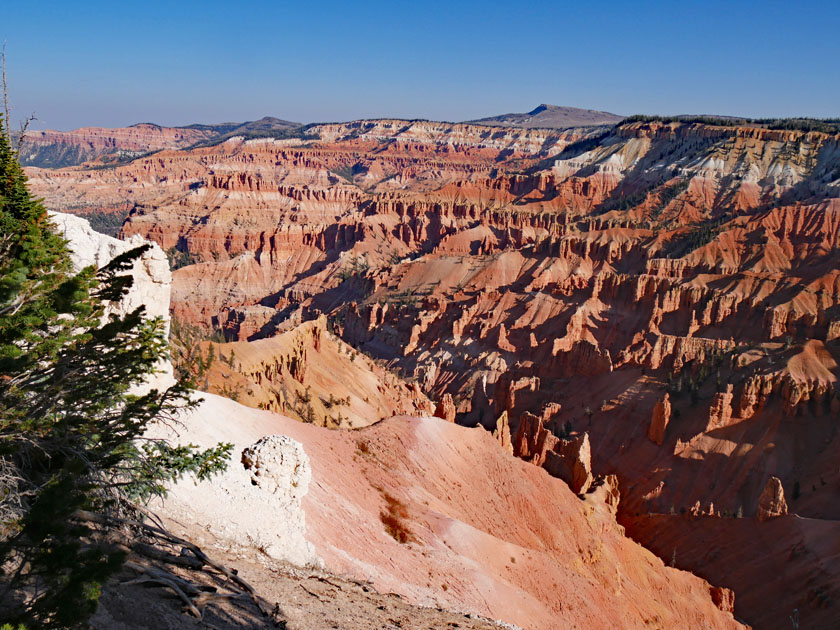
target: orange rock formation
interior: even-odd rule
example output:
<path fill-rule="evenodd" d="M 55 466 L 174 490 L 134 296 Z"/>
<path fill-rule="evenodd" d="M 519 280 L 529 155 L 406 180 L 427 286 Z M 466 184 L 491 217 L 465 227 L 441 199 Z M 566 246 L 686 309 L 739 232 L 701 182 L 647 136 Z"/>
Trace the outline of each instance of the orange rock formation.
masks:
<path fill-rule="evenodd" d="M 416 384 L 410 384 L 336 337 L 327 330 L 326 318 L 322 316 L 273 337 L 252 342 L 202 343 L 202 355 L 212 354 L 215 359 L 200 385 L 206 391 L 227 396 L 245 405 L 279 412 L 319 426 L 348 428 L 365 426 L 395 415 L 432 413 L 433 405 Z"/>
<path fill-rule="evenodd" d="M 654 406 L 653 413 L 648 432 L 648 436 L 652 441 L 661 446 L 664 440 L 664 434 L 671 417 L 671 405 L 669 395 L 667 392 L 661 401 L 657 402 Z"/>
<path fill-rule="evenodd" d="M 39 131 L 33 130 L 27 131 L 21 147 L 20 158 L 24 165 L 36 164 L 54 167 L 86 162 L 105 156 L 111 159 L 125 159 L 164 149 L 186 148 L 213 135 L 209 130 L 197 128 L 169 128 L 147 123 L 142 123 L 124 128 L 82 128 L 67 132 L 49 130 Z"/>

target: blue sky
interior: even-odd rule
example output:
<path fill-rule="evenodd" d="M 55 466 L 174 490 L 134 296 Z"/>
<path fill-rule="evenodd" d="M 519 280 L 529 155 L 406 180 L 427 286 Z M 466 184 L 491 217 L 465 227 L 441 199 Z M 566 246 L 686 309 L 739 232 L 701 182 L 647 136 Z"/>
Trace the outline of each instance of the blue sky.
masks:
<path fill-rule="evenodd" d="M 68 129 L 84 125 L 120 126 L 146 120 L 168 125 L 253 119 L 266 115 L 305 122 L 388 116 L 456 120 L 528 110 L 542 102 L 606 110 L 618 113 L 712 113 L 753 116 L 840 116 L 840 2 L 689 2 L 582 2 L 457 2 L 335 2 L 324 0 L 292 3 L 245 0 L 190 2 L 37 2 L 6 3 L 0 14 L 0 38 L 7 40 L 7 65 L 15 118 L 35 111 L 38 128 Z"/>

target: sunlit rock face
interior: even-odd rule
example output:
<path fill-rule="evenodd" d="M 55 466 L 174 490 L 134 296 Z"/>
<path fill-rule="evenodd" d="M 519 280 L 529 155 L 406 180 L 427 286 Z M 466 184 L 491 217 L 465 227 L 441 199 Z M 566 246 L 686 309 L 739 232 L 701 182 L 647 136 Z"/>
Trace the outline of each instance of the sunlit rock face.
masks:
<path fill-rule="evenodd" d="M 148 153 L 165 149 L 185 148 L 212 137 L 212 131 L 195 128 L 171 128 L 145 123 L 123 128 L 110 128 L 88 127 L 66 132 L 50 130 L 28 130 L 21 144 L 19 155 L 22 165 L 53 168 L 77 165 L 102 158 L 113 161 L 130 159 Z"/>

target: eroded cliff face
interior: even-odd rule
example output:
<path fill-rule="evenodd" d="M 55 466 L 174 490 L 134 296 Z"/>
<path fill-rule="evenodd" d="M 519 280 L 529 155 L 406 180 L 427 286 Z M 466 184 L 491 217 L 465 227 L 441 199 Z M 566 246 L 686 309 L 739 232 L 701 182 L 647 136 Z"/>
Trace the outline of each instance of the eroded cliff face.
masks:
<path fill-rule="evenodd" d="M 378 363 L 346 343 L 329 331 L 326 316 L 321 316 L 270 338 L 249 342 L 214 343 L 206 341 L 200 345 L 200 355 L 214 357 L 206 373 L 199 380 L 199 386 L 205 391 L 226 396 L 248 406 L 278 412 L 318 426 L 333 428 L 354 428 L 366 426 L 396 415 L 419 415 L 431 414 L 435 406 L 416 383 L 410 383 L 391 372 L 383 362 Z"/>
<path fill-rule="evenodd" d="M 325 314 L 342 340 L 375 358 L 392 362 L 449 416 L 448 394 L 458 423 L 485 426 L 508 449 L 574 484 L 586 434 L 592 478 L 614 474 L 622 493 L 619 514 L 635 537 L 653 546 L 654 524 L 669 518 L 694 519 L 692 527 L 678 528 L 688 547 L 704 536 L 709 517 L 742 513 L 755 527 L 758 502 L 770 476 L 779 478 L 790 512 L 815 519 L 837 519 L 840 476 L 831 456 L 837 446 L 840 301 L 840 137 L 825 134 L 683 124 L 633 123 L 595 134 L 394 121 L 367 121 L 314 127 L 321 140 L 229 141 L 215 148 L 164 152 L 106 171 L 32 171 L 35 194 L 85 210 L 133 200 L 122 234 L 150 237 L 186 265 L 173 273 L 173 313 L 180 319 L 223 329 L 230 340 L 268 337 Z M 698 555 L 689 567 L 737 591 L 765 578 L 760 561 L 737 573 L 712 575 L 719 565 Z M 772 595 L 781 620 L 795 607 L 830 617 L 790 584 Z M 735 612 L 747 620 L 762 612 L 735 599 Z M 746 548 L 755 547 L 746 527 L 733 528 Z M 824 570 L 840 577 L 836 558 Z M 562 467 L 546 463 L 565 453 Z"/>

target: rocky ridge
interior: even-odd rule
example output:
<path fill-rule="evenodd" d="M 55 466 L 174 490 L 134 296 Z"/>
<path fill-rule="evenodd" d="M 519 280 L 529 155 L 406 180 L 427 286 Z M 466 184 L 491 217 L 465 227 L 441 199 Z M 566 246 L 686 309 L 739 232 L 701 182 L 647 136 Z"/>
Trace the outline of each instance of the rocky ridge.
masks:
<path fill-rule="evenodd" d="M 70 131 L 42 130 L 27 130 L 21 143 L 19 157 L 22 165 L 31 167 L 56 168 L 83 165 L 89 168 L 104 168 L 129 161 L 138 157 L 165 149 L 184 149 L 197 145 L 217 144 L 231 138 L 274 137 L 284 137 L 301 128 L 300 124 L 271 117 L 264 117 L 258 120 L 241 123 L 197 124 L 184 127 L 165 127 L 150 123 L 141 123 L 123 128 L 84 127 Z"/>
<path fill-rule="evenodd" d="M 199 349 L 200 355 L 217 357 L 199 382 L 205 391 L 221 394 L 248 406 L 278 412 L 312 424 L 334 428 L 362 427 L 396 415 L 430 414 L 435 406 L 416 383 L 409 383 L 395 374 L 383 363 L 374 361 L 328 331 L 326 316 L 304 323 L 272 337 L 251 342 L 201 343 Z"/>
<path fill-rule="evenodd" d="M 54 168 L 77 165 L 107 156 L 110 160 L 125 160 L 158 150 L 185 148 L 213 136 L 212 132 L 196 128 L 173 128 L 143 123 L 124 128 L 109 128 L 87 127 L 65 132 L 52 130 L 28 130 L 24 138 L 19 152 L 22 165 Z"/>

